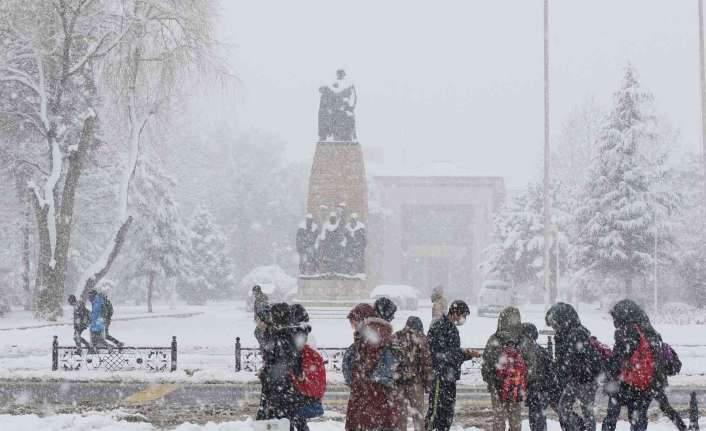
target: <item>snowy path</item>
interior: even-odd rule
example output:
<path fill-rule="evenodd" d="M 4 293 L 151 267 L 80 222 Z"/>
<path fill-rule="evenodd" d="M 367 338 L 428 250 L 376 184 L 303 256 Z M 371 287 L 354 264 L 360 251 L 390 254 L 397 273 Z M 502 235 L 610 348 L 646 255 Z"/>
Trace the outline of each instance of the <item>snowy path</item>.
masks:
<path fill-rule="evenodd" d="M 83 380 L 94 379 L 110 380 L 181 381 L 193 382 L 222 381 L 255 381 L 254 373 L 234 373 L 234 345 L 236 337 L 240 337 L 244 348 L 257 345 L 253 336 L 254 324 L 251 313 L 246 311 L 242 302 L 227 302 L 199 306 L 178 306 L 175 310 L 165 306 L 155 306 L 155 314 L 194 314 L 186 318 L 166 317 L 147 319 L 133 319 L 147 315 L 142 307 L 116 306 L 115 313 L 116 320 L 111 327 L 111 333 L 128 345 L 169 345 L 172 335 L 178 336 L 179 370 L 175 373 L 118 372 L 88 371 L 75 373 L 50 371 L 51 362 L 50 349 L 53 336 L 58 334 L 60 345 L 72 344 L 72 326 L 39 327 L 23 330 L 0 331 L 0 378 L 27 378 Z M 706 325 L 656 325 L 665 340 L 674 346 L 684 363 L 681 375 L 670 380 L 672 386 L 706 385 Z M 346 310 L 312 310 L 311 322 L 313 329 L 310 341 L 318 347 L 347 347 L 352 337 L 350 326 L 345 318 Z M 496 328 L 496 319 L 476 317 L 474 313 L 460 329 L 463 345 L 470 347 L 481 347 Z M 584 324 L 603 341 L 610 344 L 613 337 L 612 321 L 605 312 L 584 307 L 580 311 Z M 10 316 L 0 320 L 0 328 L 23 327 L 37 324 L 28 312 L 13 312 Z M 430 309 L 425 307 L 413 312 L 400 311 L 392 325 L 398 330 L 410 315 L 419 315 L 427 328 L 430 320 Z M 523 320 L 532 322 L 543 328 L 544 313 L 541 305 L 521 308 Z M 463 385 L 482 385 L 478 372 L 464 377 Z M 197 371 L 192 377 L 184 370 Z M 332 375 L 333 381 L 341 381 L 338 376 Z"/>
<path fill-rule="evenodd" d="M 115 411 L 106 413 L 96 413 L 84 415 L 71 414 L 53 415 L 42 417 L 35 415 L 9 416 L 0 414 L 0 428 L 4 431 L 25 431 L 31 429 L 47 431 L 152 431 L 160 429 L 148 423 L 127 422 L 138 418 L 128 416 L 122 411 Z M 168 428 L 175 431 L 260 431 L 261 427 L 256 427 L 251 420 L 217 423 L 210 422 L 203 425 L 187 423 Z M 311 431 L 343 431 L 344 425 L 341 420 L 327 420 L 310 422 Z M 658 423 L 651 423 L 648 429 L 657 431 L 673 429 L 673 425 L 661 419 Z M 561 427 L 554 421 L 548 421 L 548 431 L 559 431 Z M 629 424 L 625 422 L 619 422 L 617 431 L 626 431 L 630 429 Z M 475 431 L 479 428 L 462 428 L 457 424 L 453 429 L 460 430 Z M 529 430 L 528 422 L 524 420 L 522 430 Z M 706 427 L 706 420 L 700 420 L 700 427 Z"/>

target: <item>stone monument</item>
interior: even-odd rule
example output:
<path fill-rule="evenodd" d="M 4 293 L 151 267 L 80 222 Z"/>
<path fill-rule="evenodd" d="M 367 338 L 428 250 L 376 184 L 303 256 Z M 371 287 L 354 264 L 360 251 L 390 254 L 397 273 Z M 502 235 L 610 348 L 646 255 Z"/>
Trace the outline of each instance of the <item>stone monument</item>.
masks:
<path fill-rule="evenodd" d="M 318 138 L 310 176 L 307 207 L 308 213 L 297 231 L 297 250 L 300 260 L 300 273 L 298 281 L 298 300 L 313 305 L 347 306 L 368 299 L 366 250 L 367 240 L 366 223 L 368 214 L 367 185 L 362 149 L 357 139 L 355 120 L 355 109 L 357 102 L 356 88 L 346 77 L 345 71 L 337 70 L 335 82 L 319 88 L 320 96 Z"/>

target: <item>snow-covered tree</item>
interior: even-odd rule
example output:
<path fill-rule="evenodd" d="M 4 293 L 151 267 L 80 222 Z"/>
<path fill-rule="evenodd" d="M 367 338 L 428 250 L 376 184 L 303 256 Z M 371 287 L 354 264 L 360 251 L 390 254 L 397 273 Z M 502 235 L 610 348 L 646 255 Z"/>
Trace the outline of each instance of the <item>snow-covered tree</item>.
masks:
<path fill-rule="evenodd" d="M 626 295 L 634 296 L 633 286 L 636 279 L 644 280 L 653 265 L 655 235 L 661 243 L 670 239 L 670 234 L 664 222 L 670 214 L 678 208 L 680 200 L 679 195 L 660 185 L 665 183 L 666 172 L 663 157 L 656 157 L 653 150 L 661 144 L 660 128 L 652 106 L 653 96 L 641 89 L 632 67 L 627 67 L 621 87 L 615 95 L 613 108 L 598 138 L 595 149 L 596 153 L 576 213 L 576 224 L 579 229 L 575 256 L 577 265 L 599 279 L 612 279 L 622 281 Z"/>
<path fill-rule="evenodd" d="M 190 304 L 202 304 L 209 300 L 228 298 L 233 292 L 232 264 L 227 254 L 227 239 L 216 225 L 213 215 L 205 206 L 201 206 L 196 209 L 189 224 L 190 247 L 188 260 L 189 268 L 182 273 L 177 285 L 178 294 Z"/>
<path fill-rule="evenodd" d="M 135 217 L 133 228 L 126 239 L 124 265 L 125 282 L 134 287 L 130 293 L 134 295 L 138 294 L 146 299 L 148 312 L 152 312 L 152 301 L 158 282 L 179 276 L 182 272 L 182 268 L 190 268 L 188 262 L 190 247 L 187 229 L 182 223 L 178 207 L 171 197 L 171 190 L 175 185 L 175 181 L 164 173 L 155 163 L 140 162 L 137 167 L 134 190 L 131 200 L 131 205 L 134 209 Z"/>
<path fill-rule="evenodd" d="M 527 190 L 515 198 L 508 207 L 497 214 L 494 219 L 494 232 L 495 242 L 484 251 L 488 259 L 480 265 L 489 276 L 519 285 L 537 282 L 543 278 L 543 255 L 544 235 L 543 208 L 543 193 L 542 184 L 528 184 Z M 566 271 L 567 258 L 569 247 L 569 226 L 570 216 L 562 205 L 559 185 L 555 183 L 552 187 L 552 217 L 554 232 L 551 247 L 552 262 L 550 262 L 552 285 L 549 294 L 550 299 L 553 303 L 556 298 L 555 276 L 556 272 L 556 247 L 558 243 L 560 256 L 559 262 L 561 271 Z"/>
<path fill-rule="evenodd" d="M 32 177 L 28 178 L 36 221 L 39 248 L 37 269 L 38 299 L 38 315 L 52 319 L 60 314 L 72 242 L 71 238 L 80 180 L 86 166 L 86 160 L 101 142 L 121 150 L 126 147 L 127 155 L 114 151 L 122 169 L 113 223 L 115 227 L 108 241 L 81 277 L 76 290 L 80 293 L 97 284 L 108 272 L 123 243 L 132 219 L 127 209 L 128 196 L 138 158 L 142 133 L 148 123 L 169 101 L 177 79 L 194 68 L 209 65 L 204 59 L 210 48 L 210 29 L 213 2 L 154 0 L 136 0 L 117 2 L 106 0 L 58 0 L 54 2 L 28 2 L 21 0 L 5 0 L 0 5 L 0 23 L 13 23 L 0 26 L 0 121 L 24 132 L 13 145 L 29 147 L 19 160 L 34 168 Z"/>

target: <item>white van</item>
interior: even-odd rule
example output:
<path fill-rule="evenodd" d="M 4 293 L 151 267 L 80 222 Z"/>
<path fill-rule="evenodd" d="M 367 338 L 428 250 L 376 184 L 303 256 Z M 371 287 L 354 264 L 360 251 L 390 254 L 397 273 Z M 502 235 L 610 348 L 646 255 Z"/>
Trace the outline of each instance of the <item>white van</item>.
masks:
<path fill-rule="evenodd" d="M 491 316 L 496 317 L 504 309 L 513 305 L 513 292 L 510 284 L 506 282 L 498 280 L 486 280 L 483 284 L 480 290 L 478 298 L 478 316 Z"/>

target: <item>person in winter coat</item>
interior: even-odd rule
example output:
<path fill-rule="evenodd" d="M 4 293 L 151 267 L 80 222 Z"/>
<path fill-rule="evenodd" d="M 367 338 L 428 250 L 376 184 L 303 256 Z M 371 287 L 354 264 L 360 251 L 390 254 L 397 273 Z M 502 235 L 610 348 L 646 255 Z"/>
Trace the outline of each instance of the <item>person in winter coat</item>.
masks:
<path fill-rule="evenodd" d="M 395 334 L 395 344 L 401 353 L 402 358 L 397 370 L 397 390 L 400 397 L 402 418 L 400 430 L 406 430 L 406 419 L 411 413 L 415 431 L 423 431 L 425 415 L 425 389 L 430 387 L 433 378 L 432 361 L 428 341 L 424 333 L 423 323 L 419 317 L 412 316 L 406 321 L 406 326 Z"/>
<path fill-rule="evenodd" d="M 269 299 L 267 295 L 263 292 L 261 286 L 256 285 L 252 287 L 253 307 L 253 318 L 256 323 L 258 320 L 258 310 L 262 309 L 265 305 L 269 306 Z"/>
<path fill-rule="evenodd" d="M 482 355 L 483 361 L 481 373 L 490 393 L 493 412 L 493 431 L 505 431 L 507 425 L 509 431 L 519 431 L 521 427 L 521 407 L 527 385 L 527 374 L 530 352 L 523 331 L 519 309 L 509 306 L 500 313 L 496 332 L 488 340 Z"/>
<path fill-rule="evenodd" d="M 290 324 L 293 329 L 294 342 L 297 353 L 295 360 L 301 361 L 293 367 L 292 378 L 302 383 L 310 386 L 314 384 L 319 385 L 323 384 L 325 388 L 325 378 L 320 382 L 305 381 L 309 375 L 303 368 L 302 362 L 302 355 L 306 352 L 309 335 L 311 331 L 311 327 L 309 323 L 309 316 L 305 308 L 300 304 L 292 304 L 289 309 L 290 317 Z M 290 420 L 293 427 L 298 431 L 308 431 L 307 416 L 306 411 L 321 409 L 318 414 L 323 414 L 320 399 L 315 399 L 295 390 L 293 398 L 294 406 L 293 414 Z"/>
<path fill-rule="evenodd" d="M 648 421 L 647 412 L 653 393 L 660 367 L 661 349 L 661 339 L 648 322 L 646 315 L 634 301 L 625 299 L 615 304 L 610 312 L 614 322 L 615 330 L 615 343 L 613 349 L 613 355 L 608 364 L 608 371 L 612 378 L 617 381 L 617 392 L 611 395 L 611 404 L 608 410 L 608 416 L 604 422 L 603 430 L 614 430 L 621 406 L 627 406 L 632 431 L 646 430 Z"/>
<path fill-rule="evenodd" d="M 550 403 L 551 394 L 557 391 L 553 369 L 553 360 L 549 350 L 538 343 L 539 334 L 535 325 L 531 323 L 522 323 L 523 335 L 531 344 L 530 347 L 534 352 L 534 359 L 533 366 L 528 375 L 526 398 L 526 404 L 528 408 L 528 418 L 531 431 L 546 431 L 547 427 L 545 411 Z"/>
<path fill-rule="evenodd" d="M 375 380 L 373 376 L 386 352 L 392 348 L 393 340 L 393 330 L 390 321 L 394 315 L 394 311 L 386 300 L 381 303 L 376 302 L 375 314 L 364 319 L 357 329 L 354 343 L 355 347 L 355 356 L 352 362 L 350 393 L 346 415 L 345 431 L 386 431 L 397 430 L 400 425 L 400 418 L 395 387 Z"/>
<path fill-rule="evenodd" d="M 90 349 L 91 346 L 89 342 L 82 337 L 82 332 L 88 328 L 90 320 L 90 314 L 83 300 L 79 301 L 76 299 L 75 295 L 69 295 L 68 302 L 73 307 L 73 316 L 74 340 L 76 344 L 78 354 L 80 355 L 82 350 L 82 345 Z"/>
<path fill-rule="evenodd" d="M 105 293 L 99 293 L 94 288 L 88 291 L 88 298 L 91 303 L 90 324 L 91 340 L 91 344 L 93 348 L 106 346 L 106 339 L 120 349 L 123 345 L 120 341 L 110 335 L 109 330 L 113 314 L 113 307 L 110 301 L 107 297 Z"/>
<path fill-rule="evenodd" d="M 289 418 L 293 429 L 295 425 L 293 420 L 297 407 L 297 398 L 294 392 L 291 376 L 301 374 L 299 357 L 295 339 L 296 330 L 291 326 L 291 316 L 289 304 L 278 303 L 271 305 L 272 327 L 267 331 L 262 351 L 263 355 L 263 365 L 259 375 L 262 387 L 260 408 L 255 419 L 260 420 Z"/>
<path fill-rule="evenodd" d="M 436 286 L 432 291 L 431 297 L 432 305 L 432 323 L 436 322 L 436 321 L 441 319 L 444 315 L 447 309 L 447 302 L 444 296 L 444 291 L 442 286 Z"/>
<path fill-rule="evenodd" d="M 351 326 L 353 333 L 354 342 L 349 347 L 344 354 L 342 365 L 342 375 L 343 373 L 345 383 L 349 386 L 351 385 L 352 377 L 352 365 L 357 356 L 357 348 L 360 344 L 359 340 L 363 323 L 367 318 L 376 316 L 375 310 L 372 305 L 365 303 L 359 304 L 350 311 L 347 317 Z"/>
<path fill-rule="evenodd" d="M 466 361 L 479 356 L 477 352 L 461 348 L 460 337 L 457 327 L 464 324 L 470 311 L 466 303 L 457 299 L 450 305 L 448 313 L 432 324 L 427 336 L 432 356 L 432 364 L 434 371 L 434 378 L 429 398 L 429 407 L 425 422 L 426 430 L 448 431 L 453 421 L 456 398 L 456 383 L 461 377 L 461 365 Z"/>
<path fill-rule="evenodd" d="M 596 426 L 594 411 L 595 396 L 597 388 L 596 380 L 602 371 L 602 361 L 599 353 L 590 341 L 591 334 L 581 323 L 577 312 L 571 305 L 559 302 L 550 308 L 545 317 L 545 321 L 555 332 L 555 367 L 557 382 L 561 390 L 556 403 L 557 412 L 563 428 L 574 429 L 595 430 Z M 573 413 L 575 403 L 579 404 L 581 414 L 578 416 Z"/>

